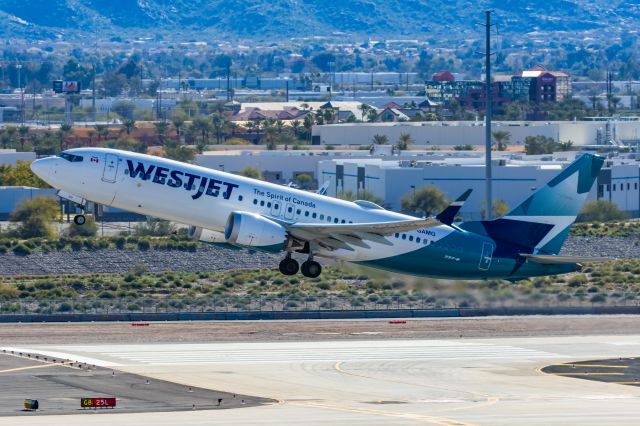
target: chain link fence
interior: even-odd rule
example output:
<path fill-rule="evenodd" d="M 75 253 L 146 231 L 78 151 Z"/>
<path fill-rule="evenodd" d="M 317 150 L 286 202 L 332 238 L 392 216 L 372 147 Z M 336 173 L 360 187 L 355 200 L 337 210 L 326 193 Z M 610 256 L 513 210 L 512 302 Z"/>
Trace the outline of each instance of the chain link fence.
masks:
<path fill-rule="evenodd" d="M 498 300 L 481 302 L 461 301 L 442 302 L 429 295 L 403 295 L 381 296 L 376 294 L 347 296 L 321 296 L 300 294 L 292 296 L 204 296 L 193 298 L 132 298 L 112 299 L 90 298 L 67 298 L 40 300 L 27 299 L 0 301 L 0 314 L 30 315 L 35 314 L 104 314 L 127 313 L 164 313 L 191 312 L 195 313 L 214 312 L 279 312 L 379 310 L 435 309 L 480 308 L 538 308 L 640 306 L 640 294 L 633 292 L 611 292 L 607 293 L 586 294 L 582 297 L 560 298 L 556 297 Z"/>

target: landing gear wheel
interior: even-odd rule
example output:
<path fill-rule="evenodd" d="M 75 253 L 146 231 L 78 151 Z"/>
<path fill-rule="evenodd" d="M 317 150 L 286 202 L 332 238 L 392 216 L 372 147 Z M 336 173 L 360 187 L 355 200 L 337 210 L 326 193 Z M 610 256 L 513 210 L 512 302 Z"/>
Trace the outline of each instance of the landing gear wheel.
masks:
<path fill-rule="evenodd" d="M 320 275 L 322 270 L 321 265 L 317 262 L 312 260 L 308 260 L 303 263 L 301 267 L 302 274 L 306 277 L 311 278 L 316 278 Z"/>
<path fill-rule="evenodd" d="M 279 267 L 280 272 L 285 275 L 293 275 L 297 274 L 299 270 L 299 266 L 298 262 L 290 257 L 287 257 L 280 262 Z"/>
<path fill-rule="evenodd" d="M 75 224 L 80 226 L 84 225 L 86 221 L 86 217 L 84 215 L 80 214 L 81 215 L 76 215 L 73 220 Z"/>

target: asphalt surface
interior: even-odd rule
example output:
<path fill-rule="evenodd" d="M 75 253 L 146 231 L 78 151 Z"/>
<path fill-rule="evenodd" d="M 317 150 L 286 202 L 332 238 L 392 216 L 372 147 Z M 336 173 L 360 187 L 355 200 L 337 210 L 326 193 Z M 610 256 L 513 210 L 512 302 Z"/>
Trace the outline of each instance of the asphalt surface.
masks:
<path fill-rule="evenodd" d="M 633 357 L 631 358 L 620 358 L 583 361 L 559 364 L 548 366 L 542 369 L 543 372 L 555 375 L 608 383 L 635 386 L 640 386 L 640 358 Z"/>
<path fill-rule="evenodd" d="M 43 355 L 36 361 L 34 353 L 29 360 L 24 353 L 22 357 L 0 352 L 0 416 L 21 416 L 100 413 L 125 413 L 194 410 L 212 410 L 256 406 L 273 402 L 266 399 L 215 391 L 156 379 L 149 379 L 139 375 L 83 364 L 61 364 L 62 360 L 48 356 L 46 362 Z M 80 398 L 116 397 L 116 409 L 80 409 Z M 24 410 L 24 399 L 34 399 L 39 401 L 39 409 L 35 411 Z M 223 400 L 218 406 L 218 398 Z"/>

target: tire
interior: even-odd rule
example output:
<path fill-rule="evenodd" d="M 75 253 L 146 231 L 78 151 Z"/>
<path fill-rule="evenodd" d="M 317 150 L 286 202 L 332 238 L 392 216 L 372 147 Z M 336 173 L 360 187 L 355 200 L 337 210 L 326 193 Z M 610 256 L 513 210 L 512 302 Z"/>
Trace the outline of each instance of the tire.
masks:
<path fill-rule="evenodd" d="M 321 266 L 318 262 L 312 261 L 307 261 L 305 262 L 304 262 L 301 269 L 304 276 L 310 278 L 316 278 L 320 275 L 322 270 Z"/>
<path fill-rule="evenodd" d="M 86 217 L 83 215 L 76 215 L 73 220 L 76 225 L 80 226 L 84 225 L 86 221 Z"/>
<path fill-rule="evenodd" d="M 279 269 L 282 274 L 290 276 L 293 275 L 297 274 L 300 268 L 298 262 L 294 259 L 290 258 L 286 258 L 281 261 L 279 265 Z"/>

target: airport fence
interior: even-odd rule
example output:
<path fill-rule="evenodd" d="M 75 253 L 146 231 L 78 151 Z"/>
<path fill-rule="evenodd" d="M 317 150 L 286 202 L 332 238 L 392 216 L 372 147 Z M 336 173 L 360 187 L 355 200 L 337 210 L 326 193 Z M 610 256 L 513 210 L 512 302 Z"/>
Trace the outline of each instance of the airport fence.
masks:
<path fill-rule="evenodd" d="M 367 295 L 341 296 L 334 295 L 324 296 L 299 294 L 284 296 L 203 296 L 191 298 L 141 298 L 129 297 L 118 299 L 86 298 L 65 298 L 40 300 L 32 299 L 25 299 L 5 301 L 0 300 L 0 314 L 7 315 L 72 314 L 96 314 L 103 315 L 127 313 L 177 313 L 181 312 L 204 313 L 261 312 L 348 311 L 412 310 L 524 308 L 589 308 L 612 307 L 640 307 L 640 294 L 633 292 L 628 293 L 612 292 L 610 293 L 598 293 L 599 297 L 573 297 L 568 299 L 548 298 L 541 299 L 529 298 L 525 299 L 487 300 L 482 302 L 466 301 L 453 301 L 443 302 L 428 295 L 398 295 L 380 296 L 375 294 Z"/>

